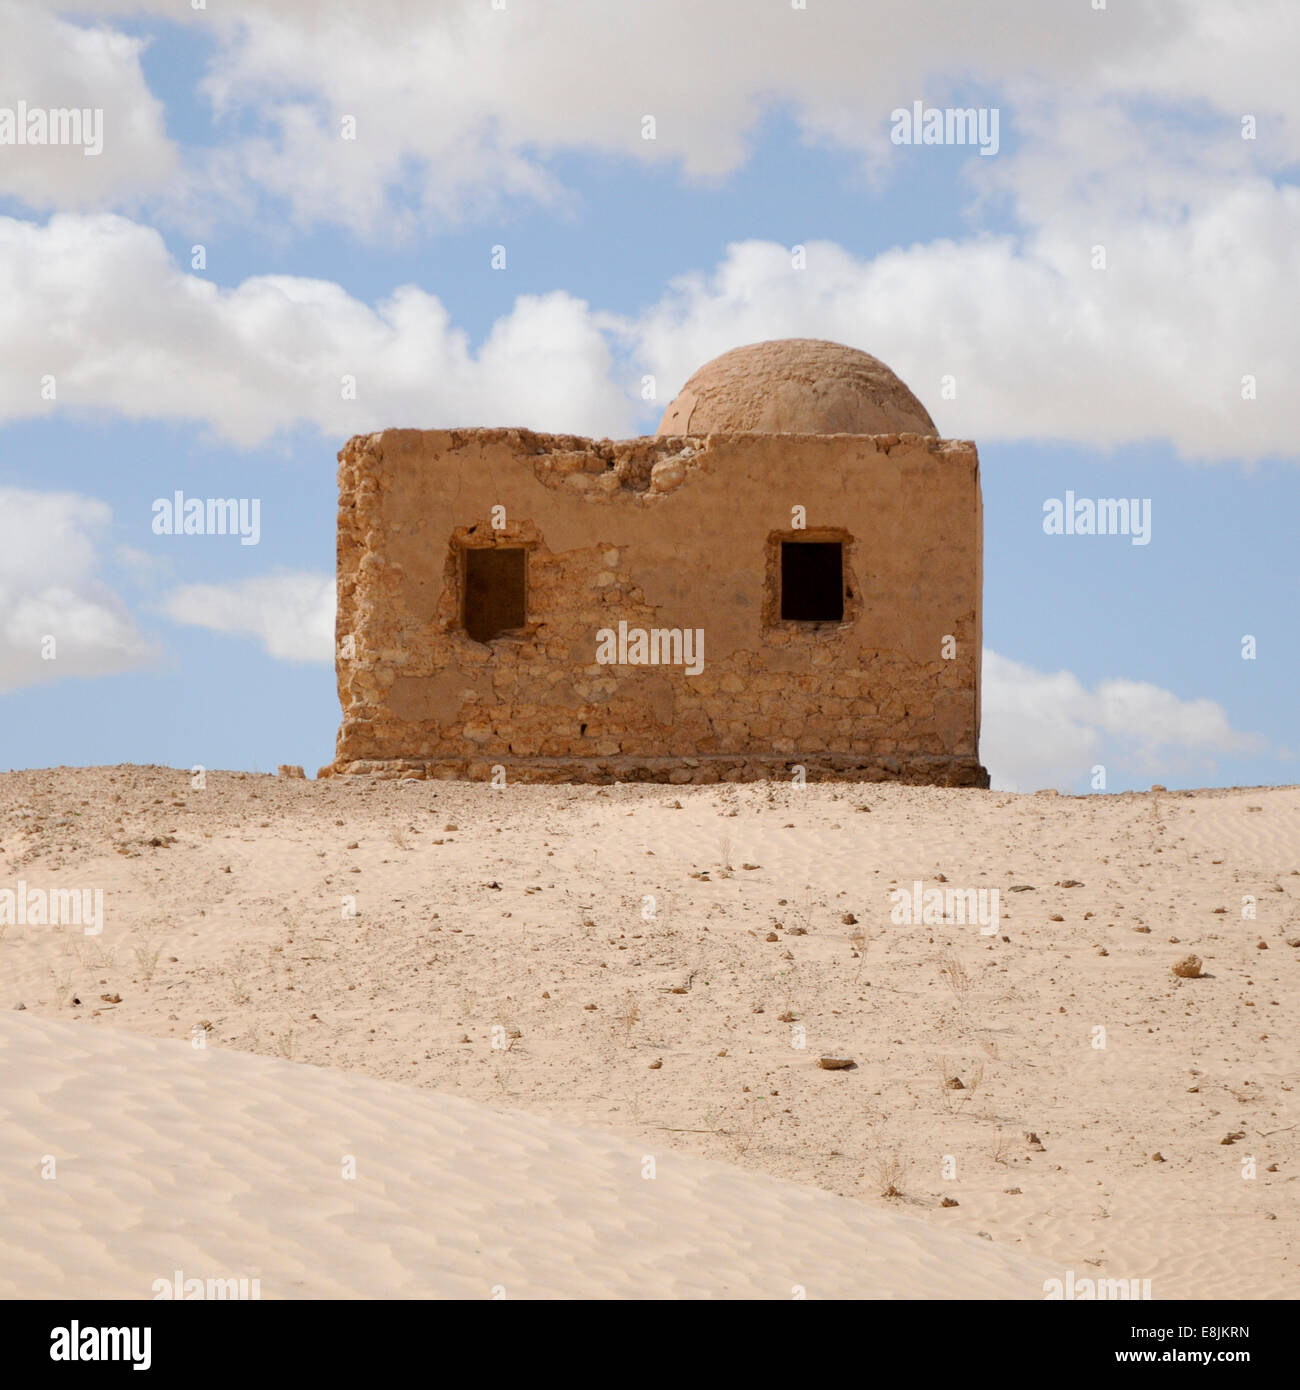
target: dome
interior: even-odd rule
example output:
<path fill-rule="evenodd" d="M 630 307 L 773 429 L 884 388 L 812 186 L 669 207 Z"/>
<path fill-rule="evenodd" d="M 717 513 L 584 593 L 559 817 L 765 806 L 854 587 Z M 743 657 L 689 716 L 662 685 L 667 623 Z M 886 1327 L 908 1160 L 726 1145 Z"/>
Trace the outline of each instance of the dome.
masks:
<path fill-rule="evenodd" d="M 843 345 L 815 339 L 786 339 L 762 342 L 730 350 L 702 366 L 689 379 L 664 414 L 657 432 L 659 436 L 735 432 L 835 434 L 939 433 L 924 406 L 894 372 L 872 355 Z"/>

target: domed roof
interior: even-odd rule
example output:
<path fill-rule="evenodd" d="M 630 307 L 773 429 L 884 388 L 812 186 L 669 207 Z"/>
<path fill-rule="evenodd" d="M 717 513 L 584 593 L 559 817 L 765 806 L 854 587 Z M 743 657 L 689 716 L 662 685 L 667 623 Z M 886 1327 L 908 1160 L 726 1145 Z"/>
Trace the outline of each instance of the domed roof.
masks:
<path fill-rule="evenodd" d="M 764 341 L 730 350 L 696 370 L 663 415 L 657 432 L 658 436 L 734 432 L 833 434 L 939 433 L 924 406 L 893 371 L 870 354 L 842 345 L 813 338 Z"/>

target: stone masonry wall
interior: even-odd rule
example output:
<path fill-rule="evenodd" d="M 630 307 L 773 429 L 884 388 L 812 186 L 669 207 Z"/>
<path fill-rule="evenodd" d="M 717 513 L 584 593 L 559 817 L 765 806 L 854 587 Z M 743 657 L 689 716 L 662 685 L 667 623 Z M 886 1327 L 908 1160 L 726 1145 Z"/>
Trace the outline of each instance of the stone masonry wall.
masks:
<path fill-rule="evenodd" d="M 498 764 L 510 780 L 653 780 L 681 782 L 788 777 L 796 763 L 818 777 L 988 785 L 977 754 L 982 521 L 975 446 L 914 435 L 836 436 L 752 434 L 601 442 L 510 428 L 436 431 L 392 430 L 351 439 L 340 454 L 338 680 L 343 719 L 331 773 L 487 778 Z M 527 547 L 527 626 L 484 646 L 460 630 L 461 545 Z M 843 540 L 847 595 L 843 623 L 811 626 L 778 620 L 779 539 Z M 622 621 L 631 628 L 704 630 L 704 671 L 692 677 L 679 666 L 600 665 L 596 634 Z M 791 530 L 795 506 L 806 508 L 806 531 Z M 945 636 L 956 640 L 951 660 L 942 654 Z"/>

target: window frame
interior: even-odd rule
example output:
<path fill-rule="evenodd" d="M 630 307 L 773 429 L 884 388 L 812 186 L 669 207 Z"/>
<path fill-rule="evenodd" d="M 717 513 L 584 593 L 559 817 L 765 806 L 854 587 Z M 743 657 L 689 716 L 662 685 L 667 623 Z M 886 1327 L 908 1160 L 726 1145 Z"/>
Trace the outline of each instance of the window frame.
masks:
<path fill-rule="evenodd" d="M 856 620 L 862 605 L 860 586 L 855 577 L 853 561 L 856 541 L 846 529 L 839 527 L 810 527 L 769 532 L 767 542 L 766 575 L 763 615 L 763 627 L 809 634 L 838 632 L 852 625 Z M 786 544 L 833 543 L 841 547 L 842 616 L 838 619 L 796 619 L 782 617 L 783 548 Z"/>
<path fill-rule="evenodd" d="M 460 553 L 457 567 L 458 589 L 456 609 L 456 627 L 465 637 L 481 646 L 488 647 L 501 640 L 518 639 L 530 635 L 532 628 L 528 618 L 531 595 L 531 585 L 529 553 L 535 546 L 519 539 L 502 537 L 478 543 L 462 541 L 456 545 Z M 467 625 L 469 590 L 470 553 L 478 551 L 519 551 L 522 555 L 522 618 L 519 624 L 499 630 L 485 640 L 472 636 Z"/>

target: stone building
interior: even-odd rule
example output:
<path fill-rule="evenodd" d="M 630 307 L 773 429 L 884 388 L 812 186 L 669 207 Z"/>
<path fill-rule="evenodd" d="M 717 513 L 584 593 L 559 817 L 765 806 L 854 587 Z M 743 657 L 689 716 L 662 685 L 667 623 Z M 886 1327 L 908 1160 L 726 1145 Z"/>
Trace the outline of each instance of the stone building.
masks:
<path fill-rule="evenodd" d="M 343 715 L 334 762 L 321 772 L 507 780 L 708 782 L 801 777 L 988 786 L 979 758 L 982 544 L 981 496 L 975 445 L 940 439 L 927 411 L 897 376 L 869 354 L 811 339 L 739 347 L 699 369 L 668 408 L 656 436 L 613 442 L 511 428 L 397 429 L 351 438 L 339 455 L 337 674 Z"/>

